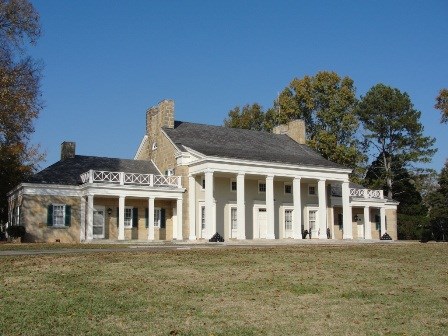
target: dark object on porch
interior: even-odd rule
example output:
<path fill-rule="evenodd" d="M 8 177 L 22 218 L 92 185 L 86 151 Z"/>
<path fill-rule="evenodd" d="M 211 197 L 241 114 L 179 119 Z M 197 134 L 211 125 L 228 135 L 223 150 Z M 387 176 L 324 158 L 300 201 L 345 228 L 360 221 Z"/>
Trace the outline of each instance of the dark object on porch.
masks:
<path fill-rule="evenodd" d="M 302 239 L 306 239 L 306 238 L 308 234 L 308 230 L 304 230 L 302 234 Z"/>
<path fill-rule="evenodd" d="M 381 236 L 380 240 L 392 240 L 392 239 L 388 233 L 387 232 L 385 233 Z"/>
<path fill-rule="evenodd" d="M 8 234 L 9 237 L 14 238 L 22 238 L 25 236 L 26 232 L 25 227 L 23 226 L 9 226 L 6 230 Z"/>
<path fill-rule="evenodd" d="M 331 239 L 331 233 L 330 228 L 327 228 L 326 232 L 327 236 L 327 239 Z"/>
<path fill-rule="evenodd" d="M 209 242 L 224 242 L 224 239 L 218 232 L 214 234 L 209 240 Z"/>

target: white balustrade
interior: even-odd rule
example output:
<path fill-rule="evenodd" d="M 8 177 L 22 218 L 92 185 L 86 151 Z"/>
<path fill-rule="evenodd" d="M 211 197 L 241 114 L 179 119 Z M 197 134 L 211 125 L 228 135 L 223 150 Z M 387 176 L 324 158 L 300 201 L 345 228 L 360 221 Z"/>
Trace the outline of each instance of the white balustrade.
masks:
<path fill-rule="evenodd" d="M 382 190 L 359 189 L 357 189 L 359 188 L 350 188 L 350 195 L 351 197 L 368 198 L 373 198 L 382 199 L 383 197 L 383 195 Z"/>
<path fill-rule="evenodd" d="M 129 173 L 121 172 L 99 171 L 91 170 L 80 175 L 82 183 L 105 183 L 124 184 L 155 186 L 170 186 L 181 187 L 181 176 L 166 176 L 149 174 Z"/>

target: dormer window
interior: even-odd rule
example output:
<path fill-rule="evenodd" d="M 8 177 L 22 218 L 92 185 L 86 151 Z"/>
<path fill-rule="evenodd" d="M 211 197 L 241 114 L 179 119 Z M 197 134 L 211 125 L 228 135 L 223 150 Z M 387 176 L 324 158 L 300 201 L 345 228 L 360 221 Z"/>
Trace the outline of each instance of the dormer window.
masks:
<path fill-rule="evenodd" d="M 155 141 L 152 146 L 152 150 L 156 150 L 157 148 L 157 144 Z"/>

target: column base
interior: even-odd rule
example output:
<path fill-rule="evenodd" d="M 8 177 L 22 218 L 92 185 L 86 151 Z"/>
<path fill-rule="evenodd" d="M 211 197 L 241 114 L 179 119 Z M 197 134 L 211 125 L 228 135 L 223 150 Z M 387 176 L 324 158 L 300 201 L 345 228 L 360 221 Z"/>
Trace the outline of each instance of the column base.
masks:
<path fill-rule="evenodd" d="M 348 236 L 343 236 L 343 239 L 347 239 L 352 240 L 353 238 L 353 236 L 350 236 L 346 235 Z"/>
<path fill-rule="evenodd" d="M 189 239 L 191 241 L 195 241 L 196 240 L 196 236 L 192 235 L 194 236 L 189 236 L 188 240 Z"/>
<path fill-rule="evenodd" d="M 266 240 L 267 239 L 275 240 L 275 238 L 276 240 L 275 235 L 271 235 L 273 236 L 266 236 Z"/>

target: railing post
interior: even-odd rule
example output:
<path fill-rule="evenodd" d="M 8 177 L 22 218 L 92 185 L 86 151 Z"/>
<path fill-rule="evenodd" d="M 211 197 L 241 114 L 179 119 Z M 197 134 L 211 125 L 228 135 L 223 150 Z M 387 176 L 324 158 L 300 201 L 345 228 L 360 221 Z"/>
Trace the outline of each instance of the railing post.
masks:
<path fill-rule="evenodd" d="M 179 176 L 177 178 L 177 184 L 180 189 L 182 186 L 182 178 L 183 177 Z"/>
<path fill-rule="evenodd" d="M 93 170 L 89 170 L 89 183 L 93 183 Z"/>
<path fill-rule="evenodd" d="M 380 192 L 380 199 L 383 199 L 384 197 L 384 191 L 382 190 L 378 191 Z"/>
<path fill-rule="evenodd" d="M 150 174 L 149 184 L 152 188 L 154 184 L 154 175 L 152 174 Z"/>
<path fill-rule="evenodd" d="M 364 198 L 369 198 L 369 190 L 368 189 L 364 189 Z"/>
<path fill-rule="evenodd" d="M 119 175 L 120 185 L 124 185 L 124 172 L 120 172 Z"/>

